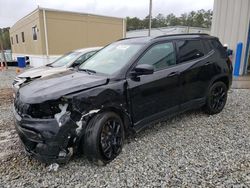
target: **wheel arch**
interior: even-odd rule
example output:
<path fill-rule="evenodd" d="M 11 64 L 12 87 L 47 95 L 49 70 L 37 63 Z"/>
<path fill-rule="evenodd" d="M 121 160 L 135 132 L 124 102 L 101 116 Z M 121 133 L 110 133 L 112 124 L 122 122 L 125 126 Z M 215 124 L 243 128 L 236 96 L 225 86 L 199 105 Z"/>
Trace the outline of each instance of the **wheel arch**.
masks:
<path fill-rule="evenodd" d="M 228 90 L 230 86 L 230 83 L 228 75 L 220 75 L 211 80 L 209 87 L 209 88 L 215 83 L 219 81 L 221 81 L 221 82 L 225 83 L 225 84 Z"/>
<path fill-rule="evenodd" d="M 100 112 L 100 113 L 104 112 L 108 112 L 108 111 L 116 113 L 121 119 L 123 121 L 125 133 L 126 135 L 128 132 L 128 131 L 130 128 L 132 124 L 130 116 L 126 110 L 115 106 L 110 106 L 103 108 Z"/>

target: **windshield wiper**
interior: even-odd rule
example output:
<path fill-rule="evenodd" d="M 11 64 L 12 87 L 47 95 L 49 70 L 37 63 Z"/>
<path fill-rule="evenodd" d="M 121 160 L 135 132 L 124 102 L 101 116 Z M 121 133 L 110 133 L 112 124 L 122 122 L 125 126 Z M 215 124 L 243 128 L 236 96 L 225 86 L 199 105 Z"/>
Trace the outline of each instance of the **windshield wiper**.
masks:
<path fill-rule="evenodd" d="M 88 73 L 88 74 L 92 74 L 90 73 L 95 74 L 96 72 L 96 71 L 89 69 L 79 69 L 80 71 L 84 71 Z"/>

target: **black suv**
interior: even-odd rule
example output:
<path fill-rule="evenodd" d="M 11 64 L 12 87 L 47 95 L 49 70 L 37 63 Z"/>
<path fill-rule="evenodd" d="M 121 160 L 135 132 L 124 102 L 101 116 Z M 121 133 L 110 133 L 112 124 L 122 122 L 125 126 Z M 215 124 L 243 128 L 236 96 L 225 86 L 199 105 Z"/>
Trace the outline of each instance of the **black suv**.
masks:
<path fill-rule="evenodd" d="M 154 121 L 160 121 L 171 116 L 188 110 L 202 107 L 209 114 L 215 114 L 220 112 L 225 105 L 227 98 L 227 93 L 232 81 L 232 66 L 225 50 L 217 38 L 204 34 L 188 34 L 184 35 L 170 35 L 155 37 L 144 37 L 123 39 L 108 45 L 80 66 L 78 71 L 71 70 L 44 78 L 35 80 L 20 88 L 14 101 L 14 113 L 16 121 L 16 129 L 29 154 L 49 164 L 54 161 L 61 162 L 67 161 L 74 152 L 80 150 L 92 161 L 98 164 L 106 164 L 115 158 L 122 150 L 125 135 L 130 132 L 138 132 Z"/>

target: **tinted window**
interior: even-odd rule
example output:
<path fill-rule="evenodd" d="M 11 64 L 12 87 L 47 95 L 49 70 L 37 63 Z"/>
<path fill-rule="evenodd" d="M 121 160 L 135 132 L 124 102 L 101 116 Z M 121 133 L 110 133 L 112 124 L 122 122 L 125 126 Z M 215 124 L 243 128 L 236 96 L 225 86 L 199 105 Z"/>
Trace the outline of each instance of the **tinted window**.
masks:
<path fill-rule="evenodd" d="M 139 61 L 138 64 L 148 64 L 153 66 L 155 71 L 163 69 L 172 65 L 175 65 L 176 61 L 174 49 L 174 47 L 172 43 L 162 43 L 154 46 L 147 51 Z"/>
<path fill-rule="evenodd" d="M 227 57 L 226 51 L 219 41 L 215 39 L 213 40 L 209 40 L 211 45 L 213 46 L 213 48 L 217 49 L 221 55 L 223 57 Z"/>
<path fill-rule="evenodd" d="M 206 53 L 208 53 L 212 51 L 213 49 L 213 47 L 209 40 L 203 40 L 203 44 L 206 51 Z"/>
<path fill-rule="evenodd" d="M 179 55 L 180 63 L 189 61 L 197 59 L 203 56 L 204 56 L 204 52 L 202 44 L 200 40 L 184 40 L 182 41 L 177 41 L 177 47 L 179 50 Z"/>

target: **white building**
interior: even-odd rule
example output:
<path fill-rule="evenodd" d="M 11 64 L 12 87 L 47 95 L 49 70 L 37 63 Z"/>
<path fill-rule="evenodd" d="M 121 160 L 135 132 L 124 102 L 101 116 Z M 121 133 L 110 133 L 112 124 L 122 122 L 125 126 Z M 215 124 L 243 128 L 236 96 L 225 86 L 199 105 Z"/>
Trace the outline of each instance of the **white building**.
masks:
<path fill-rule="evenodd" d="M 240 65 L 240 75 L 244 75 L 247 74 L 249 66 L 249 55 L 250 31 L 250 27 L 249 23 L 250 19 L 250 0 L 214 0 L 213 16 L 211 32 L 211 35 L 218 37 L 223 44 L 228 44 L 229 48 L 233 50 L 233 63 L 235 66 L 235 62 L 236 48 L 238 43 L 241 42 L 243 43 L 242 55 Z"/>

